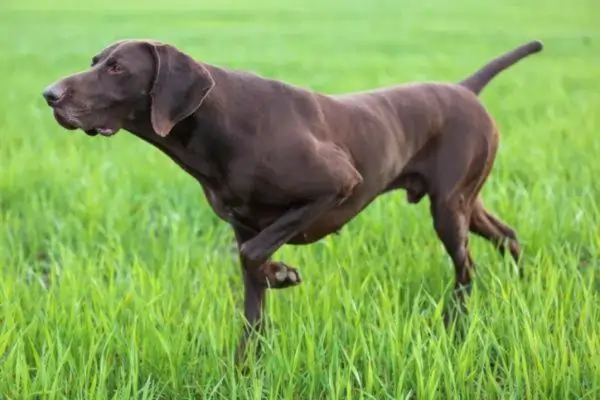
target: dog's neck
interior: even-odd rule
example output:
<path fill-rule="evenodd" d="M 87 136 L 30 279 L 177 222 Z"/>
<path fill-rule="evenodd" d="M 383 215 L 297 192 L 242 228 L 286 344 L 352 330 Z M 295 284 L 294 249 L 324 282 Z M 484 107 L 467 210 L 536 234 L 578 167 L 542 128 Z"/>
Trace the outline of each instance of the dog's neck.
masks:
<path fill-rule="evenodd" d="M 159 149 L 201 183 L 212 187 L 222 181 L 227 172 L 227 166 L 232 155 L 232 147 L 226 131 L 222 125 L 224 121 L 214 103 L 213 94 L 211 93 L 200 108 L 194 114 L 175 125 L 169 135 L 162 137 L 156 134 L 152 126 L 148 108 L 134 112 L 124 125 L 124 129 Z"/>

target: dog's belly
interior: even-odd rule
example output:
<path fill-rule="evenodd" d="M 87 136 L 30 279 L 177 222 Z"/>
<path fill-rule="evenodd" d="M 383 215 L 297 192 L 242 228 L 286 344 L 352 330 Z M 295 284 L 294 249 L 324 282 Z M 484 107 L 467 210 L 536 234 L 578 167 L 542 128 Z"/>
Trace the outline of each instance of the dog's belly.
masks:
<path fill-rule="evenodd" d="M 373 201 L 374 197 L 365 198 L 365 196 L 357 196 L 347 200 L 345 203 L 327 212 L 319 217 L 306 229 L 300 234 L 287 241 L 291 245 L 301 245 L 310 244 L 318 241 L 329 235 L 338 233 L 341 229 L 351 221 Z"/>
<path fill-rule="evenodd" d="M 311 244 L 320 240 L 327 236 L 337 233 L 341 230 L 348 220 L 343 221 L 336 217 L 334 212 L 331 212 L 320 218 L 302 233 L 289 240 L 287 244 L 294 245 L 302 245 Z"/>
<path fill-rule="evenodd" d="M 294 245 L 302 245 L 314 243 L 327 236 L 336 233 L 341 229 L 368 205 L 371 201 L 364 201 L 364 196 L 358 196 L 349 199 L 339 206 L 325 213 L 317 218 L 310 226 L 288 241 L 287 244 Z M 232 213 L 228 213 L 221 203 L 209 193 L 208 199 L 213 209 L 221 218 L 230 223 L 232 218 L 240 224 L 256 232 L 260 232 L 274 222 L 284 214 L 286 209 L 278 209 L 270 207 L 260 207 L 256 205 L 241 207 L 231 207 Z"/>

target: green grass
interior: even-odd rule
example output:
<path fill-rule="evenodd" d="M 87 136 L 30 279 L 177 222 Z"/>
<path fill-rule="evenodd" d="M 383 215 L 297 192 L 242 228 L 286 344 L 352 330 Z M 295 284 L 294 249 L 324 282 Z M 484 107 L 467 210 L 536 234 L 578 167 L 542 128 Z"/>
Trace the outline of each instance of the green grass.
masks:
<path fill-rule="evenodd" d="M 600 95 L 600 31 L 592 0 L 483 3 L 473 0 L 376 1 L 278 2 L 274 0 L 221 1 L 113 1 L 101 6 L 69 0 L 56 7 L 48 0 L 4 0 L 0 8 L 0 228 L 0 399 L 185 399 L 189 398 L 394 399 L 600 399 Z M 456 331 L 445 331 L 440 316 L 454 277 L 451 265 L 434 233 L 427 202 L 409 207 L 402 192 L 379 199 L 338 235 L 311 246 L 283 248 L 276 257 L 299 268 L 304 280 L 301 287 L 270 293 L 264 355 L 245 378 L 232 367 L 232 355 L 240 330 L 241 284 L 231 231 L 209 211 L 199 186 L 160 152 L 124 132 L 109 140 L 59 129 L 40 96 L 44 86 L 61 76 L 87 67 L 93 54 L 113 40 L 125 37 L 149 37 L 166 41 L 207 62 L 249 70 L 331 94 L 417 80 L 459 80 L 493 57 L 531 39 L 543 39 L 546 49 L 497 77 L 481 96 L 503 132 L 495 169 L 482 193 L 488 207 L 517 229 L 523 244 L 528 280 L 519 281 L 509 260 L 502 260 L 491 246 L 474 237 L 470 242 L 479 271 L 460 342 Z"/>

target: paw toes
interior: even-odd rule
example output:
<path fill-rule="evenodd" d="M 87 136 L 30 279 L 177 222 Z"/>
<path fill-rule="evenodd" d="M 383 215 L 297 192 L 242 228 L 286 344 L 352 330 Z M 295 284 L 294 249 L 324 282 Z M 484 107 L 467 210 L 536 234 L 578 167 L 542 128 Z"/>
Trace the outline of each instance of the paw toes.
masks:
<path fill-rule="evenodd" d="M 288 270 L 287 272 L 287 276 L 289 280 L 293 283 L 295 283 L 299 282 L 299 277 L 297 273 L 293 270 Z"/>
<path fill-rule="evenodd" d="M 275 272 L 275 279 L 279 282 L 281 282 L 285 281 L 288 276 L 288 271 L 285 269 L 280 269 Z"/>
<path fill-rule="evenodd" d="M 285 265 L 281 263 L 272 263 L 270 275 L 271 287 L 276 288 L 282 288 L 299 284 L 301 282 L 301 278 L 296 270 Z"/>

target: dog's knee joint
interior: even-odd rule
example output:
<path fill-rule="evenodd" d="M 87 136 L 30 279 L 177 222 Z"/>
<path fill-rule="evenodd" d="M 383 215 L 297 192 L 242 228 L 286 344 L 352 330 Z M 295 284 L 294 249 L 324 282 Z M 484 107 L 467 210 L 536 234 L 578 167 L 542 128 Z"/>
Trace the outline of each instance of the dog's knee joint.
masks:
<path fill-rule="evenodd" d="M 257 246 L 250 242 L 246 242 L 241 245 L 239 250 L 242 257 L 245 261 L 250 263 L 255 264 L 259 262 L 263 251 Z"/>

